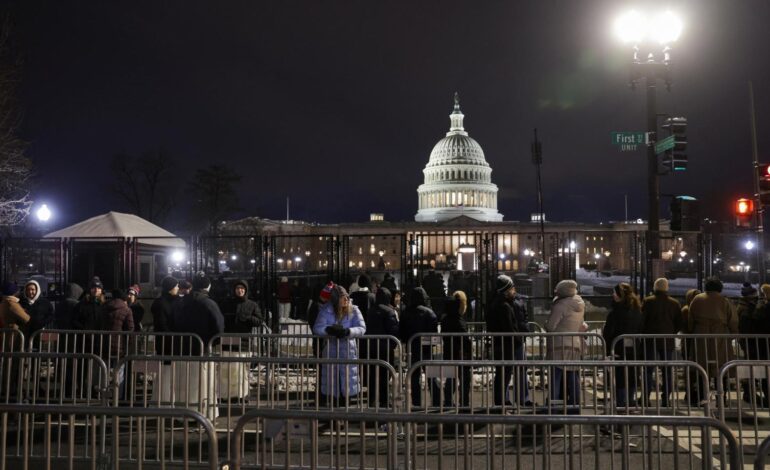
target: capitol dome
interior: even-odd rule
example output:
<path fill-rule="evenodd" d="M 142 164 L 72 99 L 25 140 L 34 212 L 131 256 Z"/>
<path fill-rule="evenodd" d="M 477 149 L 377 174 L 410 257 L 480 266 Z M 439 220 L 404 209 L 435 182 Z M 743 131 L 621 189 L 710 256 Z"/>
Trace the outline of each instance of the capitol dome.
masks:
<path fill-rule="evenodd" d="M 452 219 L 463 215 L 481 221 L 502 221 L 503 217 L 497 210 L 497 186 L 491 182 L 492 170 L 486 161 L 482 148 L 465 130 L 463 126 L 464 116 L 460 110 L 459 97 L 455 92 L 453 111 L 450 115 L 450 131 L 433 148 L 429 161 L 424 170 L 424 183 L 418 187 L 419 210 L 415 217 L 417 222 L 437 222 Z"/>

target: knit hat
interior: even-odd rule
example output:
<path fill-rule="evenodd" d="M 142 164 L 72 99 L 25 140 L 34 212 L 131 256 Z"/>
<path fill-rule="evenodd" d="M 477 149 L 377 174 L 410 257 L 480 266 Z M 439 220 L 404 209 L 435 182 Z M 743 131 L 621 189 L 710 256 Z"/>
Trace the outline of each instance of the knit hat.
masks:
<path fill-rule="evenodd" d="M 163 278 L 161 282 L 161 286 L 162 292 L 168 292 L 178 285 L 178 281 L 173 277 L 169 276 L 167 276 Z"/>
<path fill-rule="evenodd" d="M 745 282 L 742 286 L 741 291 L 741 296 L 744 297 L 752 297 L 757 295 L 757 291 L 749 282 Z"/>
<path fill-rule="evenodd" d="M 497 278 L 495 287 L 497 292 L 500 293 L 504 292 L 513 287 L 513 280 L 508 276 L 504 274 L 500 274 Z"/>
<path fill-rule="evenodd" d="M 11 281 L 5 281 L 2 285 L 2 295 L 5 296 L 14 296 L 18 291 L 18 286 L 14 283 Z"/>
<path fill-rule="evenodd" d="M 577 294 L 577 288 L 578 286 L 575 280 L 566 279 L 559 282 L 556 286 L 554 292 L 559 297 L 571 297 Z"/>
<path fill-rule="evenodd" d="M 717 278 L 711 277 L 706 280 L 704 287 L 705 292 L 714 292 L 721 293 L 723 286 L 722 282 Z"/>
<path fill-rule="evenodd" d="M 762 284 L 760 288 L 761 291 L 763 296 L 767 299 L 770 299 L 770 284 Z"/>
<path fill-rule="evenodd" d="M 319 295 L 320 298 L 325 301 L 329 301 L 331 297 L 332 291 L 335 285 L 334 283 L 330 281 L 324 287 L 321 291 Z"/>
<path fill-rule="evenodd" d="M 370 289 L 371 287 L 371 281 L 369 277 L 365 274 L 360 274 L 357 279 L 357 284 L 360 289 L 365 289 L 363 288 Z"/>
<path fill-rule="evenodd" d="M 126 294 L 127 295 L 134 295 L 134 296 L 138 297 L 140 293 L 140 288 L 137 284 L 133 284 L 127 289 Z"/>
<path fill-rule="evenodd" d="M 194 290 L 204 290 L 208 289 L 211 285 L 211 281 L 203 272 L 199 272 L 193 279 L 192 286 Z"/>
<path fill-rule="evenodd" d="M 667 279 L 665 278 L 659 278 L 654 281 L 653 290 L 655 292 L 668 292 L 669 288 L 669 283 Z"/>
<path fill-rule="evenodd" d="M 89 285 L 89 289 L 96 288 L 98 288 L 103 289 L 103 285 L 99 277 L 98 276 L 94 276 L 90 282 Z"/>

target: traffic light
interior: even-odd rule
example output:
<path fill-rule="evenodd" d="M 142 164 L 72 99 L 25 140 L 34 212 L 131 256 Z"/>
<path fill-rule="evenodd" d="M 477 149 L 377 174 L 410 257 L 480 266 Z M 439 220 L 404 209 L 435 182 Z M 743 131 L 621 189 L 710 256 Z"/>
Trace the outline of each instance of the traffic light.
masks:
<path fill-rule="evenodd" d="M 670 134 L 674 136 L 674 145 L 672 149 L 666 151 L 662 163 L 672 171 L 683 171 L 687 169 L 688 158 L 686 153 L 687 145 L 687 138 L 686 134 L 687 126 L 687 119 L 684 117 L 669 117 L 664 122 L 662 128 L 667 130 Z"/>
<path fill-rule="evenodd" d="M 757 169 L 757 176 L 759 184 L 759 198 L 763 206 L 770 205 L 770 164 L 758 164 Z"/>
<path fill-rule="evenodd" d="M 739 227 L 751 227 L 754 213 L 754 203 L 752 199 L 740 198 L 735 203 L 735 207 L 736 225 Z"/>

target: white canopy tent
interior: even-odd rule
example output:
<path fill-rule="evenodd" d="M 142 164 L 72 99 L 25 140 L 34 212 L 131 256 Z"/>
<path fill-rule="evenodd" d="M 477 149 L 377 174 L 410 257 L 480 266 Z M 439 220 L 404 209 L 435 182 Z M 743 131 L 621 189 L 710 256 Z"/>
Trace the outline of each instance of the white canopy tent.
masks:
<path fill-rule="evenodd" d="M 59 230 L 46 234 L 44 238 L 76 238 L 80 240 L 91 240 L 96 241 L 102 238 L 120 238 L 137 239 L 140 244 L 158 247 L 179 248 L 187 247 L 185 241 L 168 231 L 150 222 L 135 215 L 111 211 L 105 214 L 99 215 Z"/>

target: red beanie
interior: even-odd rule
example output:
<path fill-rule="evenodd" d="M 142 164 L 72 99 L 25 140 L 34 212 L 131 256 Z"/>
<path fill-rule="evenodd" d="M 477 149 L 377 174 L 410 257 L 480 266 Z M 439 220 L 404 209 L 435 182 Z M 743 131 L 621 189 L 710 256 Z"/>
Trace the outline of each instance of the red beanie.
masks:
<path fill-rule="evenodd" d="M 331 297 L 331 293 L 334 287 L 334 283 L 330 281 L 322 290 L 319 295 L 319 297 L 325 301 L 329 301 L 330 297 Z"/>

